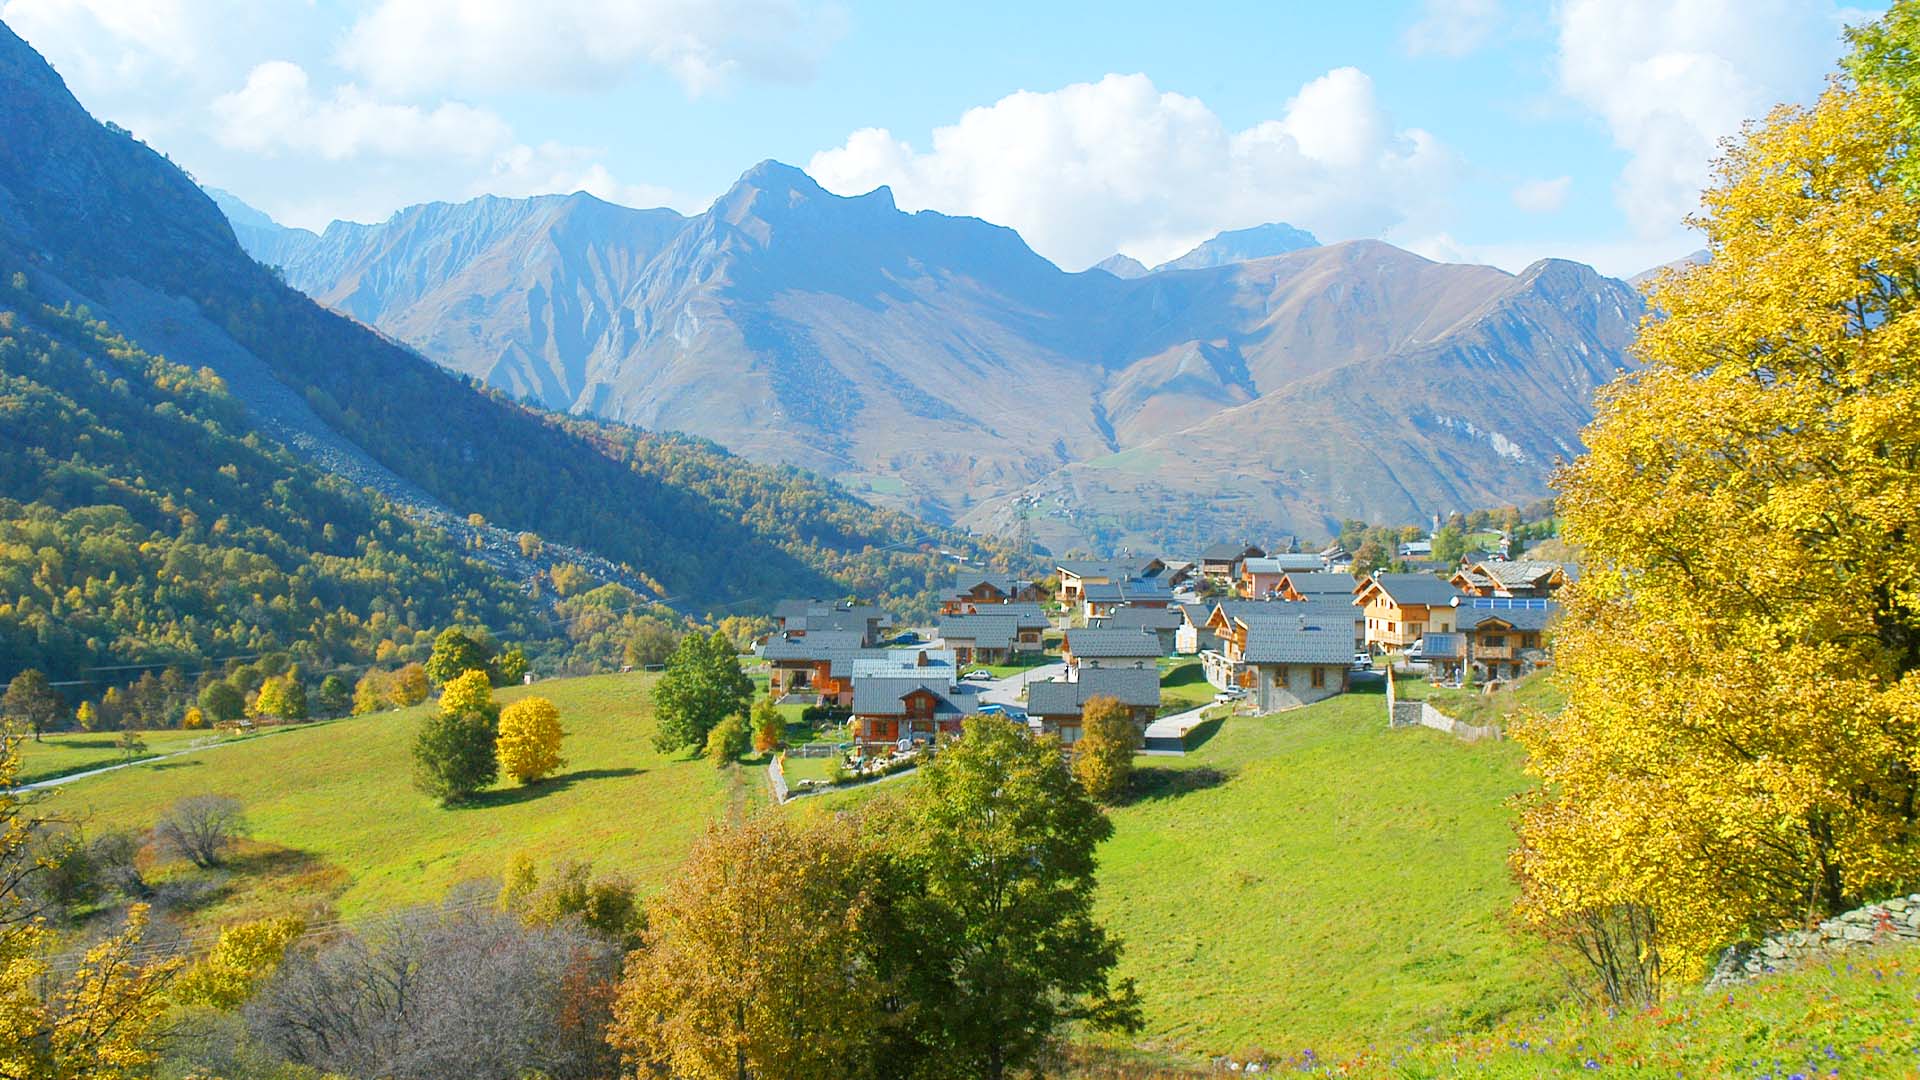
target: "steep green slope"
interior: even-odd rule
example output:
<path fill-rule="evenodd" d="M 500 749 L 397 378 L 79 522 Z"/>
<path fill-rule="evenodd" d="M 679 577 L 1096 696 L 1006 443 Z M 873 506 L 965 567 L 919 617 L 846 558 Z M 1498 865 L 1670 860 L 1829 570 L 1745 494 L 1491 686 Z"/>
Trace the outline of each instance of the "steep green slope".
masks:
<path fill-rule="evenodd" d="M 51 308 L 29 292 L 27 273 L 0 274 L 0 423 L 10 446 L 0 457 L 0 679 L 34 666 L 65 682 L 119 666 L 165 663 L 189 665 L 232 656 L 290 649 L 312 666 L 370 662 L 382 642 L 410 645 L 416 634 L 455 622 L 479 622 L 515 639 L 527 634 L 535 603 L 436 531 L 412 523 L 384 500 L 306 465 L 247 426 L 243 408 L 215 375 L 149 355 L 79 309 Z"/>

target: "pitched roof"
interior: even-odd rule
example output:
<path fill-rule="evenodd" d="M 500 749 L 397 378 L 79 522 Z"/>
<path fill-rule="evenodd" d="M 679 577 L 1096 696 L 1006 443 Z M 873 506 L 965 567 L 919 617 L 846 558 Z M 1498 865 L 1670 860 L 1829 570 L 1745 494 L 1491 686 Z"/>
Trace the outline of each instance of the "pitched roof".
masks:
<path fill-rule="evenodd" d="M 762 650 L 763 657 L 770 661 L 797 661 L 826 659 L 830 653 L 850 649 L 859 650 L 864 640 L 863 630 L 814 630 L 799 636 L 775 635 L 768 640 Z"/>
<path fill-rule="evenodd" d="M 1347 662 L 1353 655 L 1354 634 L 1351 626 L 1342 621 L 1327 625 L 1304 625 L 1285 619 L 1250 622 L 1244 659 L 1250 664 L 1330 664 Z"/>
<path fill-rule="evenodd" d="M 946 641 L 972 641 L 976 648 L 994 650 L 1011 648 L 1020 628 L 1019 619 L 1009 616 L 980 614 L 942 617 L 938 623 L 939 636 Z"/>
<path fill-rule="evenodd" d="M 1135 628 L 1076 628 L 1067 631 L 1065 651 L 1077 657 L 1106 658 L 1155 658 L 1161 655 L 1161 646 L 1157 636 Z"/>
<path fill-rule="evenodd" d="M 1084 588 L 1085 599 L 1096 602 L 1122 602 L 1132 600 L 1150 600 L 1165 601 L 1171 599 L 1171 591 L 1165 582 L 1155 578 L 1142 579 L 1128 578 L 1099 583 L 1089 583 Z"/>
<path fill-rule="evenodd" d="M 861 650 L 854 655 L 851 661 L 851 677 L 857 680 L 863 677 L 895 675 L 923 675 L 930 678 L 945 678 L 951 685 L 957 676 L 955 655 L 951 650 L 922 647 L 916 648 Z M 924 664 L 919 661 L 922 654 L 927 658 Z"/>
<path fill-rule="evenodd" d="M 1083 670 L 1076 681 L 1054 680 L 1028 684 L 1027 713 L 1037 716 L 1064 716 L 1081 714 L 1087 700 L 1100 696 L 1114 697 L 1128 707 L 1157 707 L 1160 702 L 1160 681 L 1156 670 L 1139 668 L 1100 668 Z"/>
<path fill-rule="evenodd" d="M 1182 613 L 1176 608 L 1157 608 L 1122 605 L 1104 617 L 1104 626 L 1111 628 L 1135 628 L 1159 630 L 1177 628 L 1182 622 Z"/>
<path fill-rule="evenodd" d="M 999 573 L 987 571 L 973 571 L 957 574 L 950 594 L 956 596 L 968 593 L 981 584 L 990 584 L 1004 595 L 1010 596 L 1015 595 L 1024 587 L 1032 583 L 1013 574 Z"/>
<path fill-rule="evenodd" d="M 1499 608 L 1463 607 L 1458 611 L 1457 622 L 1461 629 L 1479 629 L 1494 621 L 1504 623 L 1517 630 L 1528 631 L 1544 630 L 1560 612 L 1557 604 L 1536 607 L 1513 607 Z"/>
<path fill-rule="evenodd" d="M 1323 564 L 1318 554 L 1306 554 L 1288 553 L 1264 557 L 1250 557 L 1243 562 L 1243 569 L 1250 574 L 1283 574 L 1297 571 L 1301 572 L 1318 571 Z"/>
<path fill-rule="evenodd" d="M 904 698 L 917 690 L 925 690 L 935 697 L 935 716 L 947 718 L 970 715 L 979 711 L 979 700 L 970 687 L 960 687 L 938 678 L 919 678 L 911 676 L 874 676 L 855 679 L 852 711 L 858 715 L 894 716 L 902 714 Z"/>
<path fill-rule="evenodd" d="M 1557 571 L 1565 571 L 1561 564 L 1552 562 L 1529 560 L 1493 561 L 1475 564 L 1471 569 L 1485 575 L 1506 586 L 1534 586 Z"/>
<path fill-rule="evenodd" d="M 1359 583 L 1348 573 L 1314 571 L 1289 571 L 1286 575 L 1286 583 L 1295 591 L 1303 595 L 1314 596 L 1320 595 L 1337 596 L 1348 603 Z"/>
<path fill-rule="evenodd" d="M 1039 603 L 1030 601 L 1015 601 L 976 605 L 974 615 L 1015 618 L 1023 628 L 1047 628 L 1051 626 L 1051 620 Z M 951 618 L 969 616 L 947 616 Z"/>
<path fill-rule="evenodd" d="M 1373 576 L 1372 583 L 1398 604 L 1424 604 L 1432 606 L 1444 606 L 1460 595 L 1460 591 L 1446 581 L 1430 574 L 1418 573 L 1380 573 Z"/>
<path fill-rule="evenodd" d="M 1257 557 L 1265 554 L 1264 550 L 1255 545 L 1242 542 L 1238 543 L 1222 541 L 1208 546 L 1201 554 L 1201 561 L 1210 562 L 1236 561 L 1252 553 Z"/>

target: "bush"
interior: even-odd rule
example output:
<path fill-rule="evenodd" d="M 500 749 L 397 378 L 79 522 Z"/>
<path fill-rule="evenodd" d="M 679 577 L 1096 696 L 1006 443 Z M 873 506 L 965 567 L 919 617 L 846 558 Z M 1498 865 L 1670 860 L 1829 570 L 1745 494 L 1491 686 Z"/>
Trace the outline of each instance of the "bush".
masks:
<path fill-rule="evenodd" d="M 495 725 L 491 717 L 483 713 L 464 712 L 456 713 L 437 712 L 423 721 L 414 743 L 414 782 L 417 789 L 447 804 L 460 802 L 494 783 L 498 775 Z"/>
<path fill-rule="evenodd" d="M 718 768 L 738 760 L 746 751 L 748 744 L 747 732 L 744 724 L 738 716 L 728 716 L 715 725 L 709 733 L 705 746 L 705 752 Z"/>
<path fill-rule="evenodd" d="M 202 868 L 211 868 L 220 865 L 224 853 L 233 841 L 248 831 L 241 803 L 232 798 L 218 795 L 201 795 L 182 798 L 173 804 L 154 829 L 154 840 L 159 847 Z"/>

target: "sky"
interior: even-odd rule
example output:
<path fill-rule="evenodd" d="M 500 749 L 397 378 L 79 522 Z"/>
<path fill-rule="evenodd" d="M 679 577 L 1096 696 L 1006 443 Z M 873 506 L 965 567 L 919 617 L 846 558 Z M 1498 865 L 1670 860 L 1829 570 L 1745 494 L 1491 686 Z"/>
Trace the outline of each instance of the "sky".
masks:
<path fill-rule="evenodd" d="M 584 190 L 614 202 L 699 212 L 760 159 L 797 164 L 840 195 L 889 184 L 900 207 L 973 215 L 1017 229 L 1034 249 L 1071 271 L 1119 251 L 1154 265 L 1223 230 L 1285 220 L 1328 242 L 1375 236 L 1432 258 L 1519 268 L 1540 257 L 1573 258 L 1622 276 L 1680 257 L 1702 245 L 1684 223 L 1708 177 L 1716 143 L 1777 104 L 1811 101 L 1844 48 L 1840 30 L 1885 8 L 1808 0 L 1385 0 L 1333 5 L 1317 0 L 896 3 L 826 0 L 0 0 L 0 18 L 48 58 L 94 115 L 127 128 L 210 186 L 225 188 L 283 223 L 318 229 L 335 219 L 375 222 L 416 202 Z"/>

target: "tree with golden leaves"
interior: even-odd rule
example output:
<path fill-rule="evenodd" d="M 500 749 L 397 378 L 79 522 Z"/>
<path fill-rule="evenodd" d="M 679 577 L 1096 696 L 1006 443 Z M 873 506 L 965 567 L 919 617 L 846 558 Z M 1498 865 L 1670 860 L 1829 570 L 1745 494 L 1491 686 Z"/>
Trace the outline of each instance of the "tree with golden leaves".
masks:
<path fill-rule="evenodd" d="M 551 774 L 565 764 L 560 752 L 564 735 L 558 709 L 547 698 L 529 697 L 507 705 L 500 714 L 496 751 L 501 770 L 521 784 L 532 784 Z"/>
<path fill-rule="evenodd" d="M 1920 212 L 1895 175 L 1912 142 L 1892 93 L 1878 83 L 1839 80 L 1809 109 L 1781 108 L 1728 147 L 1696 223 L 1708 237 L 1711 262 L 1660 279 L 1636 351 L 1646 366 L 1603 390 L 1584 454 L 1556 478 L 1568 539 L 1587 554 L 1556 634 L 1557 665 L 1569 699 L 1564 713 L 1515 725 L 1541 788 L 1525 799 L 1516 867 L 1523 885 L 1522 916 L 1543 930 L 1572 930 L 1583 948 L 1596 944 L 1584 926 L 1628 926 L 1669 978 L 1693 978 L 1723 944 L 1824 916 L 1908 886 L 1920 876 L 1920 271 Z"/>
<path fill-rule="evenodd" d="M 1130 780 L 1134 755 L 1139 745 L 1140 734 L 1126 706 L 1112 696 L 1096 696 L 1085 703 L 1082 720 L 1082 738 L 1074 745 L 1073 774 L 1089 797 L 1097 803 L 1112 804 L 1125 794 Z"/>
<path fill-rule="evenodd" d="M 693 1080 L 732 1080 L 739 1077 L 853 1078 L 871 1075 L 883 1013 L 882 991 L 867 955 L 868 919 L 874 914 L 868 854 L 848 820 L 831 820 L 802 827 L 770 813 L 736 825 L 715 825 L 698 844 L 687 863 L 649 906 L 643 947 L 630 955 L 608 1035 L 635 1076 L 666 1075 Z"/>
<path fill-rule="evenodd" d="M 0 1075 L 11 1080 L 66 1080 L 77 1077 L 108 1080 L 145 1075 L 157 1056 L 156 1046 L 166 1007 L 165 989 L 180 966 L 177 960 L 151 958 L 141 947 L 150 912 L 145 904 L 131 906 L 123 928 L 87 950 L 71 970 L 56 971 L 47 956 L 52 937 L 23 896 L 29 877 L 45 870 L 28 849 L 35 822 L 27 798 L 10 791 L 18 770 L 17 735 L 0 728 Z"/>
<path fill-rule="evenodd" d="M 414 705 L 425 701 L 430 691 L 430 681 L 424 666 L 416 662 L 404 665 L 393 673 L 387 692 L 394 704 L 403 707 Z"/>

